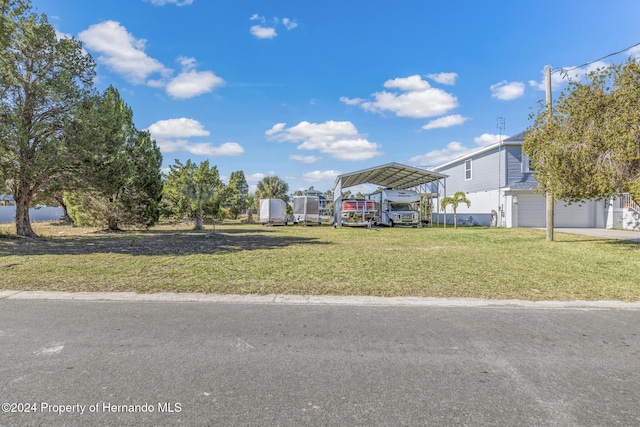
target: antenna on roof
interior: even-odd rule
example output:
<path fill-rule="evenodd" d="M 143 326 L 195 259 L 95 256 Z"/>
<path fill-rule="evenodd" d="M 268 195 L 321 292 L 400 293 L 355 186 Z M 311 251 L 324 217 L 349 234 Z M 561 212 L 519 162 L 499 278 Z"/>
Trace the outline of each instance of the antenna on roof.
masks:
<path fill-rule="evenodd" d="M 497 119 L 497 128 L 499 129 L 500 133 L 500 141 L 502 132 L 505 128 L 505 125 L 506 121 L 504 117 L 498 116 Z"/>

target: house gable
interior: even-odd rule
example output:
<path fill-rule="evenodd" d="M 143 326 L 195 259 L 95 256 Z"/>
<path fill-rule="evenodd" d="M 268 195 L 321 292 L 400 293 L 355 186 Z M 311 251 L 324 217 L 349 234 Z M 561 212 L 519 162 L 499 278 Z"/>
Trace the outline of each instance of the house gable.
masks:
<path fill-rule="evenodd" d="M 435 168 L 436 171 L 448 175 L 447 182 L 447 193 L 458 191 L 470 192 L 489 191 L 513 187 L 521 189 L 533 189 L 537 187 L 537 183 L 534 177 L 533 170 L 528 170 L 528 158 L 522 153 L 522 143 L 524 139 L 524 131 L 498 143 L 482 148 Z M 467 179 L 467 166 L 471 160 L 471 179 Z"/>
<path fill-rule="evenodd" d="M 448 194 L 453 188 L 457 191 L 471 192 L 484 191 L 491 189 L 496 188 L 498 184 L 498 176 L 497 172 L 499 165 L 497 148 L 490 150 L 482 150 L 449 163 L 441 168 L 436 168 L 437 172 L 448 175 L 447 182 L 447 190 Z M 500 152 L 501 156 L 505 153 Z"/>

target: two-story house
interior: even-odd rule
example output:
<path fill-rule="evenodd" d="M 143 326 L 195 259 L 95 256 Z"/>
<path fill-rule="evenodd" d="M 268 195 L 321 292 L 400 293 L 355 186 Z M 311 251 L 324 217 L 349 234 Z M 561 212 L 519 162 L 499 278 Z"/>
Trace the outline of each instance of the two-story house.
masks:
<path fill-rule="evenodd" d="M 458 191 L 464 191 L 471 203 L 469 208 L 463 203 L 457 208 L 458 219 L 464 221 L 472 216 L 474 222 L 480 225 L 495 225 L 503 227 L 546 227 L 546 199 L 544 194 L 536 190 L 537 184 L 527 156 L 522 151 L 524 132 L 475 151 L 435 168 L 438 173 L 447 174 L 446 187 L 440 185 L 437 189 L 437 203 L 434 207 L 438 214 L 441 222 L 445 219 L 439 207 L 440 199 L 446 195 L 451 196 Z M 590 200 L 583 203 L 569 204 L 561 200 L 555 202 L 554 227 L 581 227 L 594 228 L 615 227 L 611 210 L 612 204 L 610 200 Z M 447 210 L 447 222 L 452 222 L 451 208 Z"/>

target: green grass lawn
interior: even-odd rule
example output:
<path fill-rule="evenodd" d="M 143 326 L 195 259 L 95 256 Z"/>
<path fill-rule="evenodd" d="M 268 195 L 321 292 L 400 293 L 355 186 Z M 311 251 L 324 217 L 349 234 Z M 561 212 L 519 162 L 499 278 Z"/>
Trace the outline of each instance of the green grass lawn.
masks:
<path fill-rule="evenodd" d="M 196 292 L 230 294 L 294 294 L 451 297 L 474 297 L 537 300 L 640 300 L 640 244 L 558 233 L 554 242 L 546 242 L 544 230 L 471 227 L 451 228 L 382 228 L 378 229 L 287 226 L 271 227 L 249 224 L 224 224 L 204 233 L 191 231 L 187 226 L 159 226 L 144 232 L 105 233 L 93 230 L 37 223 L 36 230 L 43 238 L 35 240 L 16 238 L 11 224 L 0 225 L 0 270 L 2 277 L 0 288 L 7 290 L 177 292 Z"/>

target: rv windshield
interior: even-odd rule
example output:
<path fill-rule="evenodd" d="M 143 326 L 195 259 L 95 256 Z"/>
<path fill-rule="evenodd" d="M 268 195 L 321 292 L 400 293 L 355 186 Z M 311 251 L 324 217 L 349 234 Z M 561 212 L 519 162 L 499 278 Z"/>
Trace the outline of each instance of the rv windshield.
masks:
<path fill-rule="evenodd" d="M 413 209 L 410 204 L 404 203 L 391 203 L 390 207 L 392 211 L 413 211 Z"/>

